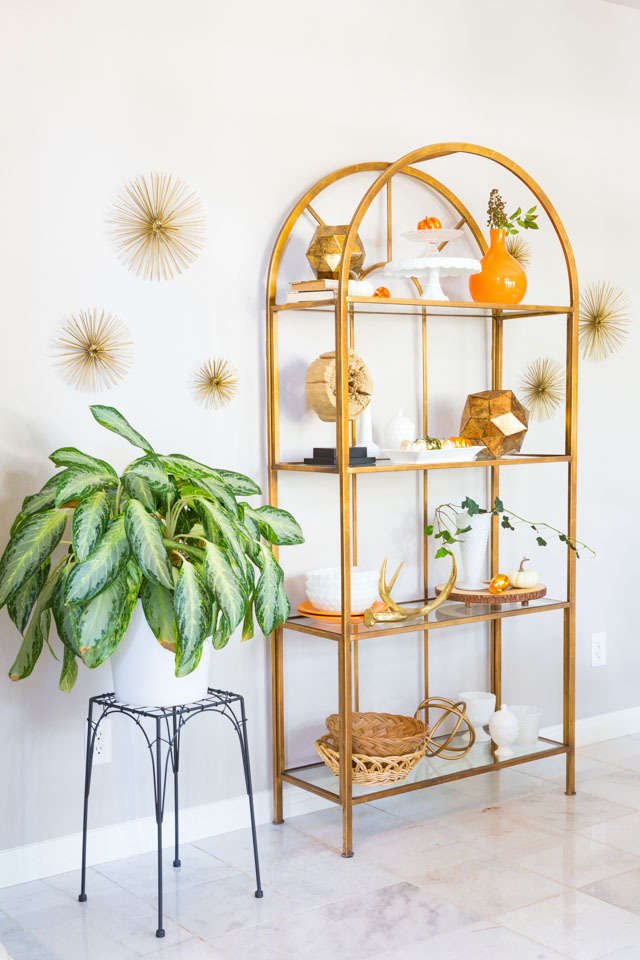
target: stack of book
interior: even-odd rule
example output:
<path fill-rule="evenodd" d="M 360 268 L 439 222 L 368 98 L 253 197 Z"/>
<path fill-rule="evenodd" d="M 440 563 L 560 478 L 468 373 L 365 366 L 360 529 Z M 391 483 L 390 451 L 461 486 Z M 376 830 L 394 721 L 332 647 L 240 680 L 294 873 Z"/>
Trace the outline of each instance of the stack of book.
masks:
<path fill-rule="evenodd" d="M 338 287 L 338 280 L 328 279 L 318 279 L 308 281 L 294 282 L 290 283 L 290 291 L 287 297 L 287 302 L 292 303 L 319 300 L 335 299 Z"/>

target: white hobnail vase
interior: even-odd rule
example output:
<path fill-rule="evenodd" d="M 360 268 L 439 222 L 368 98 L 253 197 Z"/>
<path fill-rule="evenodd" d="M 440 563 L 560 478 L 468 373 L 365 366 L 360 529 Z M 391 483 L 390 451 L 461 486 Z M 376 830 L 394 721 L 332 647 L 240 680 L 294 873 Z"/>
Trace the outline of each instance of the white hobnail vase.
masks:
<path fill-rule="evenodd" d="M 183 677 L 175 677 L 175 654 L 163 648 L 152 632 L 146 621 L 141 601 L 138 601 L 123 639 L 109 659 L 112 669 L 115 695 L 120 701 L 133 706 L 173 706 L 202 699 L 208 691 L 210 657 L 212 646 L 210 640 L 205 640 L 200 662 L 193 672 Z"/>
<path fill-rule="evenodd" d="M 483 581 L 486 576 L 487 547 L 491 525 L 491 513 L 477 514 L 470 516 L 465 510 L 456 514 L 456 524 L 459 529 L 471 527 L 466 533 L 458 535 L 461 559 L 464 572 L 464 581 L 456 583 L 461 589 L 474 590 L 484 589 L 487 585 Z"/>
<path fill-rule="evenodd" d="M 372 405 L 371 401 L 362 412 L 357 422 L 357 431 L 356 446 L 366 447 L 368 457 L 373 457 L 378 458 L 381 452 L 380 447 L 373 441 L 372 418 Z"/>
<path fill-rule="evenodd" d="M 519 730 L 519 721 L 515 714 L 511 711 L 503 704 L 500 710 L 495 712 L 489 720 L 489 729 L 492 739 L 497 747 L 496 752 L 496 757 L 501 758 L 506 758 L 513 755 L 513 751 L 511 747 L 515 742 L 517 738 Z"/>
<path fill-rule="evenodd" d="M 515 741 L 516 745 L 530 746 L 538 741 L 540 722 L 542 715 L 542 711 L 538 706 L 532 705 L 510 705 L 508 709 L 513 712 L 518 719 L 519 723 L 519 731 Z"/>
<path fill-rule="evenodd" d="M 404 415 L 401 408 L 396 415 L 387 422 L 384 431 L 384 442 L 387 449 L 392 450 L 399 450 L 403 441 L 412 441 L 416 440 L 416 427 L 414 421 Z"/>
<path fill-rule="evenodd" d="M 487 742 L 491 739 L 484 729 L 495 711 L 496 697 L 493 693 L 482 691 L 464 691 L 459 693 L 458 699 L 465 703 L 465 712 L 475 732 L 475 742 Z M 470 734 L 466 733 L 464 737 L 468 743 Z"/>

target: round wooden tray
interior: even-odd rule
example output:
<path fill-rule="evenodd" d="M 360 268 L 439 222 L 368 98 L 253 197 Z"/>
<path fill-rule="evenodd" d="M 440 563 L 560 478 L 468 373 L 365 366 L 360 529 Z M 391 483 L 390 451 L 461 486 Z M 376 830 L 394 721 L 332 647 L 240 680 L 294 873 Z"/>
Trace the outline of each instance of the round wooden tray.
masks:
<path fill-rule="evenodd" d="M 545 585 L 539 584 L 530 588 L 514 588 L 510 587 L 498 594 L 491 594 L 488 589 L 476 590 L 467 590 L 459 588 L 454 588 L 449 596 L 448 600 L 462 602 L 467 606 L 474 604 L 485 604 L 518 603 L 526 607 L 531 600 L 540 599 L 546 595 L 547 589 Z M 445 583 L 435 587 L 436 596 L 440 594 L 445 588 Z"/>

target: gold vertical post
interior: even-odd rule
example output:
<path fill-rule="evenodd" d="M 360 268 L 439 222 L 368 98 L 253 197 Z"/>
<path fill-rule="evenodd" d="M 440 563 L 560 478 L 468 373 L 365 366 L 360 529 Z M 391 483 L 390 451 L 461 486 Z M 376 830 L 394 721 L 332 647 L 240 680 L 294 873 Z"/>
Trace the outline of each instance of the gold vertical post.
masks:
<path fill-rule="evenodd" d="M 500 619 L 491 621 L 491 662 L 490 666 L 491 678 L 491 691 L 496 695 L 496 705 L 499 709 L 502 698 L 502 623 Z M 492 350 L 491 354 L 492 366 L 492 389 L 497 390 L 502 388 L 503 342 L 503 322 L 500 312 L 496 310 L 492 312 Z M 499 571 L 499 517 L 493 514 L 491 524 L 491 577 L 495 576 Z M 499 466 L 492 466 L 490 479 L 491 499 L 491 508 L 499 492 Z"/>
<path fill-rule="evenodd" d="M 422 308 L 421 330 L 422 336 L 422 437 L 428 437 L 428 391 L 427 342 L 427 313 L 426 308 Z M 428 595 L 429 562 L 428 543 L 424 530 L 428 522 L 428 470 L 423 470 L 423 524 L 421 533 L 423 540 L 423 595 L 426 601 Z M 429 698 L 429 630 L 424 630 L 423 635 L 423 655 L 424 699 Z M 428 710 L 424 721 L 428 724 L 429 720 Z"/>
<path fill-rule="evenodd" d="M 564 613 L 564 636 L 563 659 L 564 688 L 563 705 L 563 740 L 568 749 L 566 760 L 566 795 L 575 795 L 575 610 L 576 588 L 576 552 L 567 547 L 567 596 L 570 606 Z M 572 456 L 568 464 L 569 481 L 568 486 L 567 520 L 568 536 L 574 539 L 576 535 L 577 480 L 577 397 L 578 375 L 578 312 L 575 305 L 578 301 L 578 290 L 572 290 L 572 310 L 567 314 L 566 399 L 565 453 Z"/>
<path fill-rule="evenodd" d="M 351 478 L 352 510 L 352 560 L 353 566 L 357 566 L 358 546 L 357 505 L 357 475 L 353 474 Z M 353 648 L 353 711 L 359 711 L 359 652 L 358 639 L 354 638 L 352 642 Z M 351 349 L 355 349 L 355 329 L 354 306 L 349 305 L 349 343 Z M 356 443 L 356 421 L 351 422 L 351 443 L 354 447 Z"/>
<path fill-rule="evenodd" d="M 392 181 L 388 180 L 386 187 L 386 231 L 387 235 L 386 252 L 387 262 L 392 261 Z"/>

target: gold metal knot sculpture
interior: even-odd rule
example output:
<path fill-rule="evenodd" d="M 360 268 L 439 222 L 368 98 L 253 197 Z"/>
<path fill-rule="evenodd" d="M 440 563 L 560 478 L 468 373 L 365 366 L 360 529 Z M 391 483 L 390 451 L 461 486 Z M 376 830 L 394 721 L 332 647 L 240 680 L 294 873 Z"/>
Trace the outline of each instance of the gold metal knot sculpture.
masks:
<path fill-rule="evenodd" d="M 455 558 L 451 554 L 451 572 L 448 580 L 442 591 L 435 600 L 421 607 L 415 608 L 402 607 L 392 599 L 391 592 L 396 582 L 403 565 L 402 562 L 388 585 L 386 581 L 386 570 L 388 557 L 384 559 L 381 569 L 379 581 L 379 594 L 381 599 L 386 605 L 387 609 L 379 611 L 369 608 L 364 612 L 364 623 L 368 628 L 377 622 L 388 622 L 401 621 L 413 617 L 425 616 L 438 607 L 447 600 L 455 585 L 457 573 Z"/>
<path fill-rule="evenodd" d="M 419 719 L 420 712 L 424 709 L 428 728 L 428 734 L 425 742 L 426 748 L 426 755 L 432 757 L 440 756 L 444 759 L 458 759 L 465 756 L 471 749 L 475 742 L 475 731 L 465 712 L 466 704 L 462 701 L 457 702 L 441 697 L 430 697 L 421 702 L 415 713 L 415 719 Z M 455 718 L 454 727 L 445 735 L 441 735 L 440 739 L 436 738 L 437 731 L 447 718 Z M 459 735 L 461 725 L 465 727 L 468 737 L 468 742 L 453 744 L 454 739 Z M 429 712 L 433 710 L 441 710 L 441 714 L 433 725 L 429 725 Z"/>

